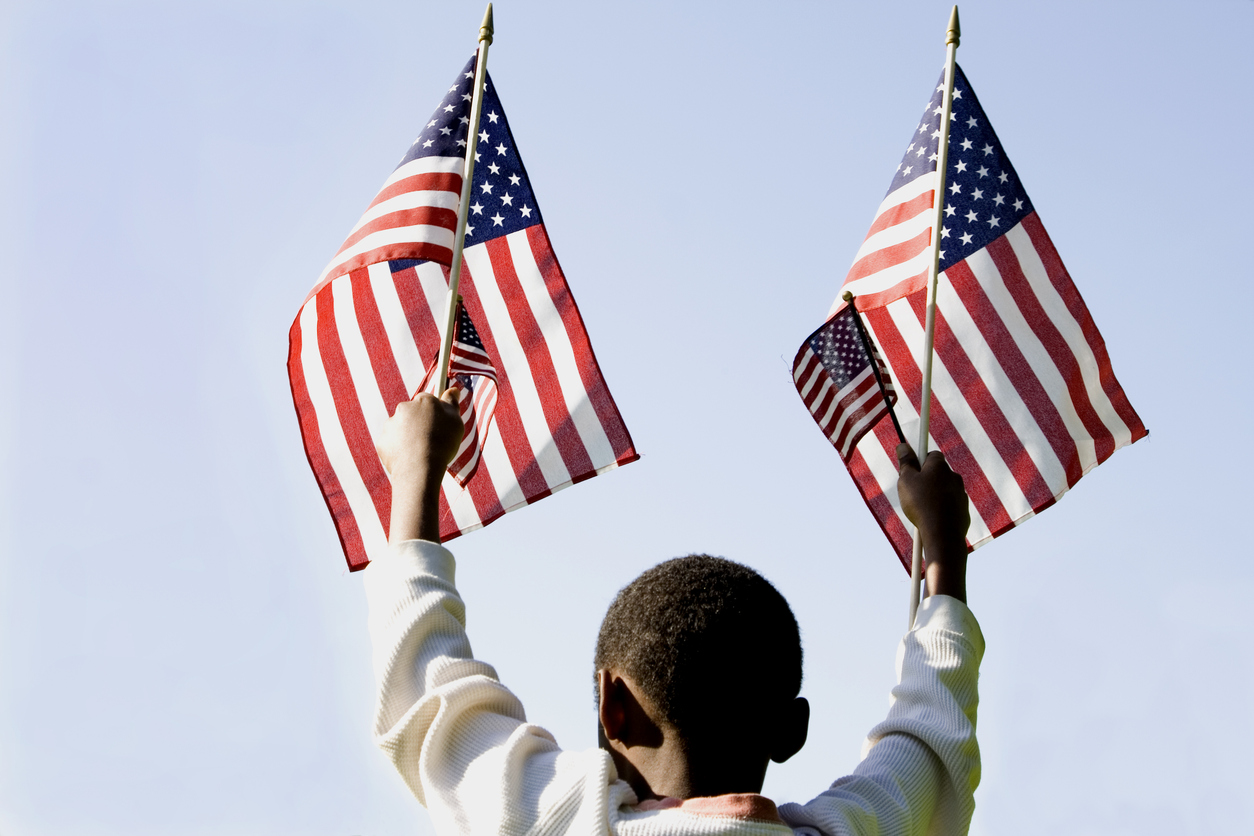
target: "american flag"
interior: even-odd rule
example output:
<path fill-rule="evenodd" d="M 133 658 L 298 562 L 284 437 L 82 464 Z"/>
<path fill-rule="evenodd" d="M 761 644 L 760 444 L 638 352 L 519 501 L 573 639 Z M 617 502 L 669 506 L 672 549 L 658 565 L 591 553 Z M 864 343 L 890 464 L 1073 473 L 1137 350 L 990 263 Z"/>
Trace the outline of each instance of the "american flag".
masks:
<path fill-rule="evenodd" d="M 797 389 L 815 421 L 846 462 L 859 440 L 881 419 L 887 416 L 891 405 L 897 401 L 891 378 L 872 342 L 870 346 L 884 386 L 882 393 L 855 319 L 856 313 L 851 304 L 841 309 L 803 343 L 794 360 L 793 375 Z"/>
<path fill-rule="evenodd" d="M 350 569 L 360 569 L 386 546 L 392 486 L 375 453 L 373 438 L 398 404 L 418 391 L 439 348 L 467 139 L 474 73 L 472 57 L 311 291 L 290 330 L 289 376 L 306 452 L 339 534 Z M 580 315 L 553 250 L 491 77 L 486 82 L 460 289 L 466 310 L 496 377 L 496 407 L 481 442 L 480 465 L 463 488 L 451 474 L 444 479 L 440 507 L 442 540 L 466 533 L 567 486 L 639 458 L 601 373 Z"/>
<path fill-rule="evenodd" d="M 929 448 L 942 450 L 951 466 L 963 476 L 971 501 L 970 547 L 979 547 L 1052 505 L 1083 476 L 1118 449 L 1148 434 L 1115 378 L 1105 344 L 964 74 L 956 69 L 937 304 Z M 917 439 L 926 298 L 943 92 L 943 74 L 841 289 L 854 294 L 868 330 L 882 352 L 901 397 L 895 409 L 908 439 Z M 888 421 L 881 420 L 858 444 L 846 464 L 862 495 L 909 572 L 912 537 L 897 496 L 896 434 Z M 838 294 L 832 313 L 845 304 Z"/>
<path fill-rule="evenodd" d="M 475 473 L 481 458 L 482 443 L 490 428 L 498 396 L 498 389 L 495 370 L 463 303 L 459 302 L 456 314 L 456 332 L 450 348 L 448 385 L 460 392 L 459 413 L 464 425 L 463 438 L 456 454 L 448 467 L 448 471 L 462 487 L 466 486 Z M 439 352 L 430 365 L 419 388 L 438 397 L 441 393 L 435 391 Z"/>

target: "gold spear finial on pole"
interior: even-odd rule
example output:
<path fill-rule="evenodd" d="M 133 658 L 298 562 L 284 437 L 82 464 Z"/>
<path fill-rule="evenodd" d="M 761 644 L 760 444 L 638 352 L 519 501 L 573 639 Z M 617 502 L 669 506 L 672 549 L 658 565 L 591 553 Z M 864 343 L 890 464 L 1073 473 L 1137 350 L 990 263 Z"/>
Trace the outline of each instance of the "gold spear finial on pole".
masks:
<path fill-rule="evenodd" d="M 952 11 L 946 35 L 946 45 L 952 43 L 956 46 L 960 44 L 961 32 L 959 18 L 958 6 L 954 5 Z M 491 13 L 489 4 L 489 18 Z"/>
<path fill-rule="evenodd" d="M 485 41 L 490 45 L 493 41 L 494 30 L 493 17 L 493 10 L 492 3 L 489 1 L 479 32 L 479 41 Z M 957 25 L 952 22 L 950 26 Z M 955 8 L 955 17 L 956 15 L 956 6 Z"/>

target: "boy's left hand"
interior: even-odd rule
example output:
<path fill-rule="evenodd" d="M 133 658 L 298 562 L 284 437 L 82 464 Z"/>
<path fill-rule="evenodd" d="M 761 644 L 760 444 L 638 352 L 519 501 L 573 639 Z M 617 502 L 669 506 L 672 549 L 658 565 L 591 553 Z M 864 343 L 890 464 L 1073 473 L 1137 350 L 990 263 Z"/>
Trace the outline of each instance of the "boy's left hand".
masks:
<path fill-rule="evenodd" d="M 398 404 L 392 417 L 386 422 L 375 449 L 385 469 L 393 480 L 421 472 L 442 472 L 452 460 L 461 442 L 463 427 L 458 408 L 459 390 L 448 388 L 439 399 L 428 393 L 420 393 L 412 400 Z"/>
<path fill-rule="evenodd" d="M 439 541 L 438 496 L 443 473 L 458 451 L 464 429 L 458 408 L 459 390 L 448 388 L 439 399 L 428 393 L 421 393 L 412 400 L 398 405 L 393 415 L 386 423 L 376 445 L 376 451 L 392 482 L 392 507 L 389 541 L 393 543 L 409 539 Z"/>

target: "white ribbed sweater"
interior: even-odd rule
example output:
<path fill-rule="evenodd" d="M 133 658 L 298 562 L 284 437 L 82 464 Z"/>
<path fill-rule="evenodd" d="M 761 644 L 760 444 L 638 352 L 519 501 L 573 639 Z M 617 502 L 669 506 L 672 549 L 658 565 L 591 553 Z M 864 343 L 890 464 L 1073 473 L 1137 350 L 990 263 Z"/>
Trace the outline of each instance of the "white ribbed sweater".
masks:
<path fill-rule="evenodd" d="M 604 750 L 562 751 L 547 731 L 526 721 L 520 700 L 498 681 L 494 668 L 473 658 L 464 628 L 464 605 L 455 588 L 453 554 L 435 543 L 409 541 L 393 547 L 365 570 L 378 690 L 374 737 L 431 816 L 439 834 L 586 834 L 628 836 L 676 836 L 694 834 L 945 834 L 967 832 L 981 768 L 975 733 L 978 665 L 985 646 L 977 622 L 963 603 L 942 595 L 924 600 L 915 629 L 906 635 L 898 651 L 899 683 L 893 690 L 888 718 L 870 731 L 858 768 L 807 804 L 774 805 L 760 796 L 734 796 L 640 805 Z"/>

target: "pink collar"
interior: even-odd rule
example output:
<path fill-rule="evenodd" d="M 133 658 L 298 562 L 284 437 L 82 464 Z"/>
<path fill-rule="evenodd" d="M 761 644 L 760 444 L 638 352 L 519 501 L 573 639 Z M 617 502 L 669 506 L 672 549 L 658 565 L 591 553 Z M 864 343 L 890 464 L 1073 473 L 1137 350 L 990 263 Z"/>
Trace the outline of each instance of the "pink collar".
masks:
<path fill-rule="evenodd" d="M 671 797 L 647 800 L 635 805 L 635 809 L 643 812 L 660 810 L 679 809 L 687 813 L 705 816 L 714 816 L 782 823 L 774 802 L 762 795 L 751 793 L 736 793 L 709 797 L 700 797 L 683 800 Z"/>

